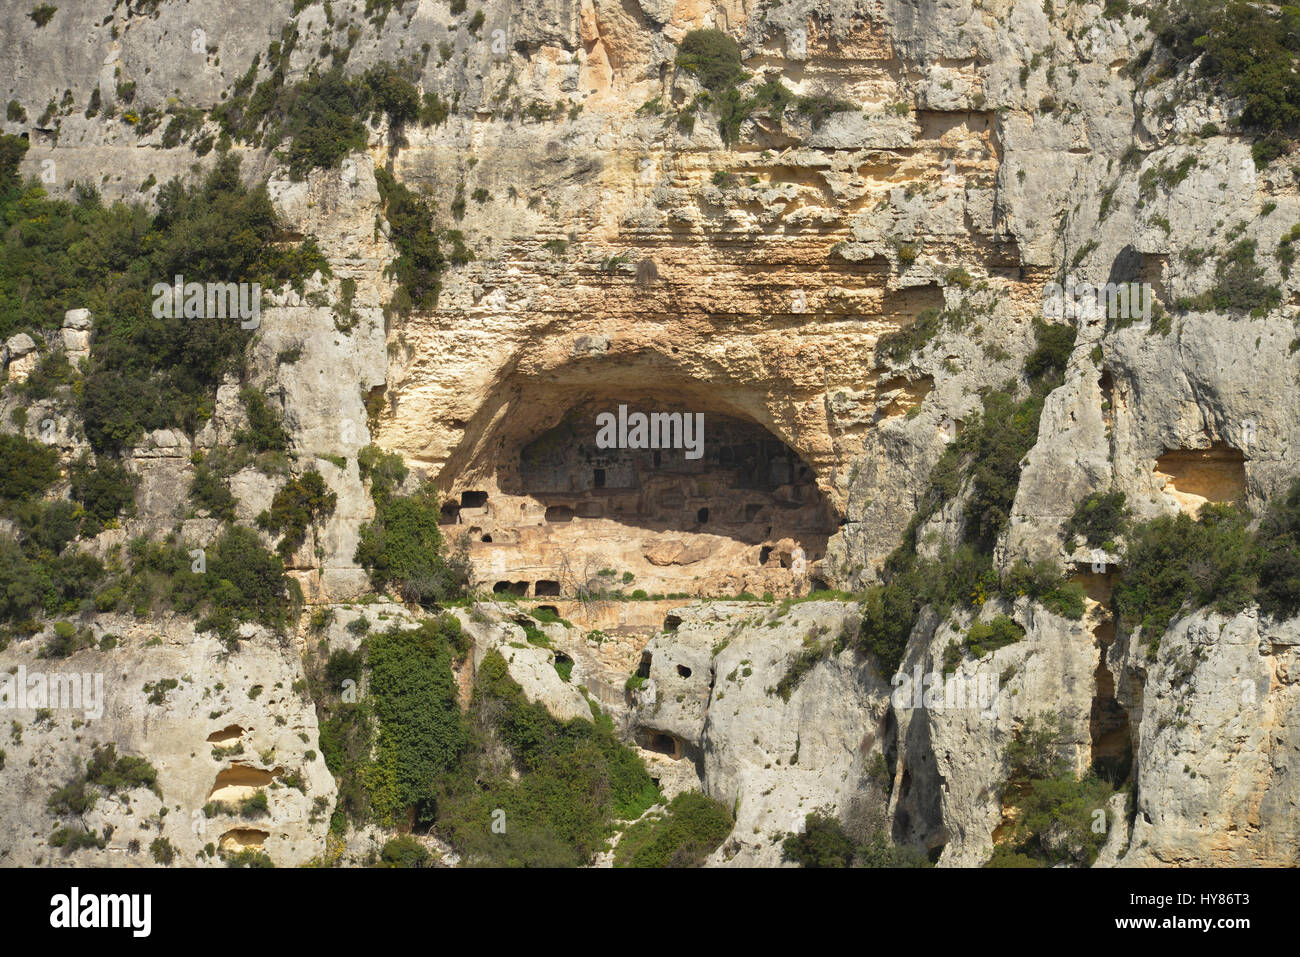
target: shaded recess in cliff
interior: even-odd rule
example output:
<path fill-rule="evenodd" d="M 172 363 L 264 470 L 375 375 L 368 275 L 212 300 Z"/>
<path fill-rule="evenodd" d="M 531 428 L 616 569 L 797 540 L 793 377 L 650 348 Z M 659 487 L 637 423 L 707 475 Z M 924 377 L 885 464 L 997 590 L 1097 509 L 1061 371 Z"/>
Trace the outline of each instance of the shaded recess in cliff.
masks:
<path fill-rule="evenodd" d="M 796 451 L 762 425 L 699 385 L 667 383 L 653 394 L 620 386 L 613 390 L 569 389 L 557 384 L 525 389 L 494 417 L 494 429 L 478 447 L 491 453 L 484 470 L 443 507 L 444 531 L 452 538 L 466 536 L 477 581 L 494 591 L 530 597 L 561 597 L 618 590 L 684 594 L 797 593 L 818 585 L 815 566 L 840 521 L 819 488 L 814 470 Z M 603 424 L 610 432 L 598 440 Z"/>

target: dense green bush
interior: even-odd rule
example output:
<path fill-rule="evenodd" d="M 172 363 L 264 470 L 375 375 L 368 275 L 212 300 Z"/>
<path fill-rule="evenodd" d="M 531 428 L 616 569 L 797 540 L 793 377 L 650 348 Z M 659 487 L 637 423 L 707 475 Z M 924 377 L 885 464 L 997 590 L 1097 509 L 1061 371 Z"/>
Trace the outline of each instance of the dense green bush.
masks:
<path fill-rule="evenodd" d="M 28 439 L 22 436 L 0 433 L 0 509 L 5 509 L 16 503 L 27 502 L 44 494 L 48 487 L 59 478 L 58 454 L 55 448 Z"/>
<path fill-rule="evenodd" d="M 368 570 L 375 589 L 395 586 L 405 600 L 426 605 L 455 598 L 463 592 L 469 580 L 468 560 L 463 541 L 451 556 L 446 556 L 443 539 L 439 528 L 440 506 L 432 491 L 423 490 L 411 496 L 387 496 L 377 500 L 375 520 L 361 526 L 354 560 Z"/>
<path fill-rule="evenodd" d="M 117 449 L 132 442 L 145 430 L 169 427 L 195 428 L 211 414 L 216 385 L 224 374 L 239 369 L 250 333 L 236 320 L 217 318 L 158 318 L 152 315 L 153 285 L 183 274 L 190 281 L 245 281 L 271 289 L 290 282 L 298 285 L 315 270 L 329 267 L 313 243 L 288 244 L 264 187 L 250 189 L 240 180 L 238 161 L 224 156 L 199 184 L 187 187 L 174 180 L 158 190 L 156 215 L 140 204 L 104 206 L 94 192 L 82 189 L 74 200 L 49 200 L 40 185 L 16 186 L 16 165 L 24 147 L 6 144 L 0 157 L 0 209 L 4 230 L 0 245 L 0 337 L 21 329 L 56 326 L 67 308 L 90 307 L 95 319 L 91 359 L 77 400 L 89 438 L 96 451 Z"/>
<path fill-rule="evenodd" d="M 1183 512 L 1173 517 L 1163 517 L 1133 527 L 1122 571 L 1113 593 L 1119 632 L 1128 635 L 1140 627 L 1145 641 L 1153 647 L 1173 619 L 1181 613 L 1208 606 L 1225 613 L 1235 613 L 1251 602 L 1255 590 L 1253 543 L 1248 528 L 1249 516 L 1237 507 L 1211 504 L 1203 506 L 1196 521 Z"/>
<path fill-rule="evenodd" d="M 836 817 L 820 812 L 806 814 L 804 831 L 788 834 L 782 844 L 782 859 L 806 868 L 846 868 L 851 866 L 857 851 L 856 845 L 846 833 Z"/>
<path fill-rule="evenodd" d="M 977 621 L 969 628 L 965 641 L 965 646 L 976 659 L 980 658 L 988 653 L 1017 642 L 1025 637 L 1025 629 L 1005 615 L 1000 615 L 988 622 Z"/>
<path fill-rule="evenodd" d="M 194 470 L 189 493 L 190 498 L 197 508 L 220 520 L 234 522 L 236 515 L 235 511 L 236 499 L 223 478 L 204 461 L 198 461 Z"/>
<path fill-rule="evenodd" d="M 284 534 L 276 549 L 287 561 L 304 542 L 308 526 L 322 521 L 332 514 L 337 503 L 337 494 L 329 489 L 320 473 L 313 469 L 288 482 L 275 493 L 270 509 L 260 514 L 257 520 L 258 526 L 274 534 Z"/>
<path fill-rule="evenodd" d="M 1002 802 L 1018 809 L 1003 845 L 986 866 L 1021 866 L 1050 865 L 1091 866 L 1104 843 L 1107 830 L 1117 822 L 1110 821 L 1100 832 L 1093 827 L 1096 811 L 1105 809 L 1114 790 L 1110 784 L 1093 775 L 1077 776 L 1068 762 L 1066 741 L 1056 714 L 1030 719 L 1017 730 L 1006 751 L 1009 774 Z"/>
<path fill-rule="evenodd" d="M 1300 479 L 1292 482 L 1286 493 L 1273 499 L 1262 518 L 1255 538 L 1257 597 L 1262 611 L 1281 620 L 1300 614 Z"/>
<path fill-rule="evenodd" d="M 668 804 L 664 816 L 639 820 L 626 829 L 616 848 L 614 864 L 618 867 L 658 868 L 698 867 L 725 839 L 732 829 L 734 821 L 726 805 L 697 792 L 689 791 L 680 794 Z"/>
<path fill-rule="evenodd" d="M 238 626 L 243 623 L 255 623 L 277 632 L 286 628 L 299 595 L 296 582 L 286 576 L 281 558 L 262 547 L 257 534 L 247 528 L 233 527 L 223 532 L 214 545 L 204 550 L 205 570 L 196 572 L 190 551 L 173 540 L 154 544 L 142 538 L 132 541 L 127 549 L 131 562 L 126 599 L 137 614 L 147 617 L 158 603 L 200 617 L 199 630 L 213 630 L 232 646 L 238 639 Z"/>
<path fill-rule="evenodd" d="M 398 287 L 387 309 L 399 314 L 435 307 L 441 286 L 441 273 L 449 262 L 440 245 L 440 237 L 452 243 L 451 263 L 463 264 L 471 258 L 459 231 L 440 231 L 435 227 L 432 208 L 426 200 L 399 182 L 386 170 L 376 167 L 375 174 L 385 216 L 391 228 L 390 236 L 399 254 L 385 269 L 397 282 Z"/>
<path fill-rule="evenodd" d="M 408 470 L 401 455 L 397 453 L 386 453 L 376 445 L 371 444 L 360 450 L 357 456 L 359 472 L 362 478 L 369 482 L 372 497 L 377 503 L 390 497 L 401 485 L 407 476 Z"/>
<path fill-rule="evenodd" d="M 406 835 L 393 838 L 386 842 L 380 852 L 380 860 L 381 866 L 392 868 L 422 868 L 431 866 L 432 856 L 428 850 L 413 837 Z"/>
<path fill-rule="evenodd" d="M 1091 493 L 1078 503 L 1063 528 L 1067 543 L 1080 538 L 1091 548 L 1103 547 L 1113 548 L 1116 540 L 1123 535 L 1129 519 L 1129 511 L 1125 505 L 1126 497 L 1122 491 Z"/>
<path fill-rule="evenodd" d="M 932 866 L 923 854 L 911 848 L 896 846 L 888 842 L 883 835 L 878 833 L 865 843 L 859 844 L 852 840 L 835 817 L 822 811 L 807 814 L 804 831 L 787 835 L 782 844 L 783 859 L 807 868 L 845 868 L 855 866 L 867 868 L 922 868 Z"/>
<path fill-rule="evenodd" d="M 255 282 L 270 290 L 288 282 L 298 285 L 316 269 L 329 269 L 313 242 L 287 243 L 265 189 L 244 186 L 236 159 L 224 156 L 199 184 L 187 187 L 175 180 L 159 188 L 155 215 L 139 204 L 104 206 L 95 192 L 81 188 L 73 200 L 50 200 L 39 183 L 18 184 L 17 165 L 27 144 L 11 137 L 0 138 L 0 338 L 19 330 L 55 327 L 69 308 L 90 307 L 95 321 L 91 358 L 77 401 L 95 451 L 117 449 L 135 440 L 144 430 L 177 426 L 192 430 L 211 413 L 216 385 L 224 374 L 239 368 L 250 332 L 228 318 L 157 318 L 152 315 L 153 285 L 184 274 L 188 281 Z"/>
<path fill-rule="evenodd" d="M 714 29 L 699 29 L 687 32 L 679 45 L 675 60 L 676 67 L 695 75 L 703 87 L 713 93 L 718 94 L 743 82 L 747 75 L 742 65 L 739 45 L 734 39 L 722 31 Z"/>
<path fill-rule="evenodd" d="M 1071 325 L 1046 323 L 1038 320 L 1035 324 L 1036 344 L 1034 349 L 1026 359 L 1025 373 L 1030 382 L 1046 378 L 1058 379 L 1065 371 L 1077 334 L 1076 328 Z"/>
<path fill-rule="evenodd" d="M 369 763 L 374 737 L 373 721 L 369 701 L 359 702 L 331 702 L 329 715 L 320 721 L 319 739 L 323 758 L 338 787 L 337 809 L 331 823 L 331 830 L 341 831 L 347 821 L 362 822 L 370 818 L 370 801 L 362 773 Z M 318 715 L 324 714 L 319 696 L 317 701 Z"/>
<path fill-rule="evenodd" d="M 407 631 L 396 629 L 369 637 L 365 661 L 370 674 L 369 691 L 378 727 L 373 763 L 363 771 L 375 817 L 390 824 L 403 820 L 408 809 L 419 809 L 430 802 L 432 781 L 455 765 L 469 743 L 469 733 L 457 702 L 457 687 L 451 670 L 453 652 L 463 656 L 465 648 L 459 622 L 447 614 Z"/>
<path fill-rule="evenodd" d="M 147 760 L 133 756 L 117 756 L 115 743 L 95 745 L 83 771 L 78 771 L 63 785 L 55 789 L 47 801 L 49 809 L 57 816 L 82 816 L 94 807 L 102 793 L 121 794 L 138 787 L 148 787 L 161 797 L 161 791 L 157 784 L 157 771 Z"/>
<path fill-rule="evenodd" d="M 248 446 L 257 453 L 284 451 L 288 449 L 289 437 L 277 411 L 270 406 L 262 392 L 250 386 L 240 390 L 239 397 L 244 405 L 248 416 L 248 427 L 237 431 L 234 437 L 236 442 Z"/>
<path fill-rule="evenodd" d="M 483 659 L 476 680 L 473 707 L 478 743 L 458 772 L 440 782 L 437 794 L 438 828 L 472 866 L 581 866 L 589 863 L 608 835 L 614 819 L 634 820 L 658 799 L 658 792 L 637 755 L 617 740 L 610 719 L 598 714 L 595 723 L 579 719 L 557 722 L 541 703 L 529 703 L 518 685 L 509 677 L 505 660 L 494 650 Z M 509 751 L 512 767 L 501 767 L 494 759 L 493 741 L 501 741 Z M 493 831 L 497 810 L 504 812 L 504 830 Z"/>
<path fill-rule="evenodd" d="M 800 114 L 808 117 L 813 128 L 818 129 L 830 114 L 855 108 L 850 103 L 831 96 L 798 97 L 776 78 L 765 79 L 748 97 L 740 89 L 750 77 L 743 66 L 740 47 L 732 37 L 717 29 L 698 29 L 687 32 L 681 40 L 675 59 L 675 69 L 695 75 L 704 91 L 683 112 L 680 118 L 686 128 L 693 127 L 695 111 L 702 105 L 711 106 L 717 112 L 720 134 L 725 144 L 735 145 L 742 125 L 755 112 L 762 112 L 778 124 L 785 109 L 793 103 Z"/>
<path fill-rule="evenodd" d="M 105 455 L 96 456 L 93 463 L 88 455 L 83 455 L 72 464 L 70 471 L 71 496 L 81 503 L 85 512 L 80 533 L 92 538 L 107 524 L 123 514 L 132 515 L 135 510 L 135 490 L 138 480 L 122 463 Z"/>
<path fill-rule="evenodd" d="M 77 554 L 55 555 L 35 548 L 26 543 L 21 547 L 9 539 L 0 537 L 0 621 L 14 624 L 22 631 L 30 633 L 38 630 L 37 618 L 41 615 L 71 614 L 80 611 L 83 604 L 92 598 L 104 574 L 103 564 L 93 556 Z"/>
<path fill-rule="evenodd" d="M 1261 137 L 1255 148 L 1256 162 L 1265 163 L 1285 151 L 1286 138 L 1293 135 L 1300 120 L 1300 76 L 1296 69 L 1296 59 L 1300 52 L 1300 9 L 1292 5 L 1275 6 L 1232 0 L 1225 5 L 1217 0 L 1164 0 L 1150 9 L 1151 25 L 1160 42 L 1183 64 L 1201 58 L 1200 73 L 1220 85 L 1227 95 L 1244 100 L 1240 121 L 1243 127 Z"/>

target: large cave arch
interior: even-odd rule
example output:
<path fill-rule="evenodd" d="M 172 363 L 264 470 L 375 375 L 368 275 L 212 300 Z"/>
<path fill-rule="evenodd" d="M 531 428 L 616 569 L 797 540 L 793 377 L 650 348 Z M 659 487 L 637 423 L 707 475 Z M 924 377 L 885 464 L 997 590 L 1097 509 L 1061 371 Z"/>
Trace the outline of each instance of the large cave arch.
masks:
<path fill-rule="evenodd" d="M 543 415 L 523 397 L 529 428 L 499 418 L 498 434 L 482 446 L 492 451 L 490 467 L 455 485 L 455 506 L 443 513 L 449 537 L 467 536 L 475 578 L 482 587 L 524 596 L 574 596 L 583 592 L 665 595 L 799 594 L 813 587 L 828 539 L 838 528 L 839 517 L 820 489 L 814 469 L 784 441 L 744 413 L 701 391 L 666 389 L 672 402 L 643 392 L 586 390 L 576 394 L 546 396 L 550 415 Z"/>

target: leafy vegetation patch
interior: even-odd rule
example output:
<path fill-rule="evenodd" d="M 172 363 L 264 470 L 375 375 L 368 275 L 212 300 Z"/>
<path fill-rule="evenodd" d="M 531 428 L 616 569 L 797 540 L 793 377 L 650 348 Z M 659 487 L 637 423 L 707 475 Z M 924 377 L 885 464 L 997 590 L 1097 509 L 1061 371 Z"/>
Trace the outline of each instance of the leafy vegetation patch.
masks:
<path fill-rule="evenodd" d="M 698 867 L 723 842 L 732 829 L 735 821 L 725 805 L 698 792 L 681 793 L 669 803 L 663 816 L 642 819 L 627 828 L 615 849 L 615 867 L 663 868 Z"/>
<path fill-rule="evenodd" d="M 312 240 L 288 244 L 264 187 L 249 188 L 240 180 L 238 160 L 224 156 L 200 183 L 188 187 L 175 180 L 159 188 L 155 215 L 139 204 L 104 206 L 95 192 L 80 189 L 75 200 L 51 200 L 38 183 L 20 184 L 16 170 L 27 144 L 16 137 L 0 137 L 0 217 L 4 228 L 0 243 L 0 339 L 21 330 L 57 327 L 67 309 L 89 307 L 94 317 L 91 358 L 84 376 L 76 376 L 76 402 L 95 452 L 116 450 L 133 443 L 145 430 L 179 427 L 191 432 L 211 415 L 216 387 L 223 375 L 242 368 L 244 349 L 252 334 L 236 320 L 217 318 L 158 318 L 152 313 L 153 285 L 183 274 L 190 281 L 249 282 L 271 290 L 287 283 L 298 286 L 317 269 L 328 273 L 328 265 Z"/>
<path fill-rule="evenodd" d="M 1066 744 L 1057 716 L 1050 715 L 1030 720 L 1018 730 L 1005 750 L 1010 772 L 1002 802 L 1017 809 L 1003 843 L 999 845 L 985 867 L 1091 866 L 1103 845 L 1109 828 L 1117 822 L 1107 820 L 1105 828 L 1095 828 L 1096 811 L 1104 810 L 1115 788 L 1091 773 L 1080 777 L 1073 772 L 1066 755 Z"/>
<path fill-rule="evenodd" d="M 1300 76 L 1295 67 L 1300 51 L 1300 8 L 1290 5 L 1269 5 L 1233 0 L 1225 5 L 1221 0 L 1163 0 L 1148 11 L 1154 34 L 1179 64 L 1188 64 L 1200 57 L 1200 73 L 1221 88 L 1226 95 L 1245 101 L 1239 120 L 1241 127 L 1259 137 L 1253 148 L 1257 164 L 1262 165 L 1283 154 L 1300 121 Z"/>
<path fill-rule="evenodd" d="M 806 868 L 846 868 L 854 866 L 868 868 L 922 868 L 932 866 L 923 854 L 910 848 L 891 845 L 880 833 L 863 843 L 854 841 L 835 817 L 821 810 L 806 815 L 804 831 L 786 835 L 782 847 L 783 859 Z"/>
<path fill-rule="evenodd" d="M 276 550 L 287 561 L 305 540 L 307 528 L 322 521 L 332 514 L 337 503 L 337 494 L 329 489 L 320 473 L 313 469 L 288 482 L 275 493 L 270 509 L 260 514 L 257 520 L 258 526 L 274 534 L 284 534 Z"/>
<path fill-rule="evenodd" d="M 1067 548 L 1072 548 L 1074 542 L 1081 539 L 1088 547 L 1114 549 L 1116 541 L 1124 531 L 1130 513 L 1125 504 L 1126 496 L 1122 491 L 1092 493 L 1079 502 L 1063 527 Z"/>

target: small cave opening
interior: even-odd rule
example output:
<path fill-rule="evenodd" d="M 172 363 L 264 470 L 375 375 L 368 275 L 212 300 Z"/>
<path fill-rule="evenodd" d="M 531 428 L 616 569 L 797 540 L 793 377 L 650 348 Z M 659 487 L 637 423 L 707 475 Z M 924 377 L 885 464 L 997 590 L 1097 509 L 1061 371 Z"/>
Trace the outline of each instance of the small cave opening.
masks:
<path fill-rule="evenodd" d="M 546 523 L 570 523 L 575 517 L 574 510 L 567 506 L 548 506 L 543 516 Z"/>
<path fill-rule="evenodd" d="M 652 654 L 649 652 L 643 652 L 635 675 L 646 680 L 650 677 L 650 672 L 652 661 Z"/>
<path fill-rule="evenodd" d="M 484 543 L 492 543 L 492 538 L 491 534 L 486 533 L 482 535 L 481 541 Z"/>
<path fill-rule="evenodd" d="M 238 740 L 244 733 L 245 729 L 238 725 L 232 724 L 212 733 L 206 738 L 206 742 L 224 746 Z"/>
<path fill-rule="evenodd" d="M 560 582 L 555 580 L 550 580 L 540 579 L 535 582 L 533 593 L 535 597 L 557 597 L 561 595 L 561 589 Z"/>
<path fill-rule="evenodd" d="M 701 524 L 707 523 L 709 519 L 709 509 L 706 507 L 702 507 L 697 512 L 697 522 Z"/>
<path fill-rule="evenodd" d="M 460 505 L 452 501 L 448 501 L 441 506 L 440 515 L 440 520 L 441 524 L 448 525 L 458 524 L 459 520 Z"/>
<path fill-rule="evenodd" d="M 461 508 L 483 508 L 487 503 L 489 494 L 485 491 L 465 491 L 461 493 Z"/>
<path fill-rule="evenodd" d="M 1175 499 L 1181 508 L 1195 517 L 1205 503 L 1231 503 L 1243 497 L 1246 490 L 1245 455 L 1241 450 L 1219 443 L 1207 449 L 1177 449 L 1166 452 L 1157 459 L 1154 471 L 1156 479 L 1163 483 L 1163 491 Z"/>
<path fill-rule="evenodd" d="M 492 591 L 496 594 L 512 594 L 518 596 L 526 596 L 528 592 L 529 583 L 525 581 L 516 581 L 500 580 L 495 583 Z"/>
<path fill-rule="evenodd" d="M 593 487 L 598 489 L 606 487 L 606 470 L 602 468 L 597 468 L 593 470 Z"/>
<path fill-rule="evenodd" d="M 282 768 L 264 769 L 241 763 L 235 763 L 217 774 L 208 796 L 208 801 L 221 801 L 240 800 L 271 784 L 274 779 L 284 773 Z"/>
<path fill-rule="evenodd" d="M 535 610 L 539 612 L 546 612 L 554 615 L 559 616 L 559 612 L 557 606 L 551 605 L 539 605 Z"/>
<path fill-rule="evenodd" d="M 760 549 L 759 558 L 759 565 L 763 566 L 767 564 L 771 555 L 773 550 L 771 546 L 764 546 Z"/>
<path fill-rule="evenodd" d="M 265 842 L 270 836 L 270 832 L 255 828 L 236 828 L 223 832 L 218 840 L 218 845 L 222 851 L 263 850 Z"/>
<path fill-rule="evenodd" d="M 666 632 L 676 632 L 682 621 L 681 617 L 676 615 L 669 615 L 665 617 L 662 630 Z"/>
<path fill-rule="evenodd" d="M 676 671 L 679 676 L 683 678 L 690 678 L 692 674 L 692 669 L 679 663 L 676 667 Z"/>
<path fill-rule="evenodd" d="M 656 731 L 642 730 L 637 736 L 639 745 L 646 750 L 666 755 L 675 759 L 682 757 L 681 742 L 671 734 Z"/>

